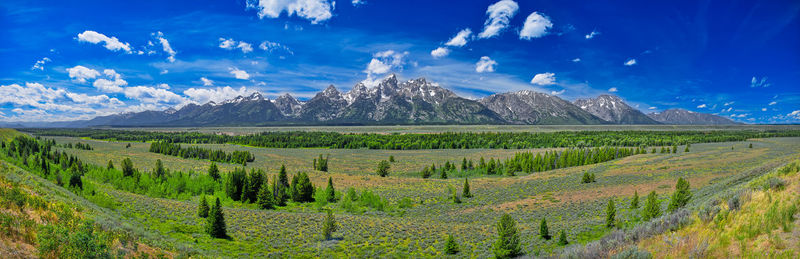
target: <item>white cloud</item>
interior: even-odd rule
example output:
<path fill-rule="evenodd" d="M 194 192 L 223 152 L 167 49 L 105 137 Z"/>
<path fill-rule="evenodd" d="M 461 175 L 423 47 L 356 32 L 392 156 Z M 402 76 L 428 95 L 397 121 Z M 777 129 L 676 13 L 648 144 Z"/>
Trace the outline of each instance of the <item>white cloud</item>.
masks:
<path fill-rule="evenodd" d="M 735 118 L 743 118 L 748 116 L 751 114 L 746 113 L 744 114 L 731 114 L 730 117 Z"/>
<path fill-rule="evenodd" d="M 440 47 L 431 51 L 431 56 L 433 56 L 435 58 L 440 58 L 449 55 L 450 51 L 448 48 L 444 47 Z"/>
<path fill-rule="evenodd" d="M 184 98 L 166 89 L 161 88 L 157 88 L 145 86 L 135 86 L 131 87 L 124 88 L 124 95 L 128 98 L 135 99 L 143 103 L 171 103 L 175 104 L 184 102 L 186 100 Z"/>
<path fill-rule="evenodd" d="M 658 107 L 654 107 L 652 106 L 647 109 L 652 110 L 658 109 L 656 108 Z"/>
<path fill-rule="evenodd" d="M 730 107 L 726 109 L 722 109 L 721 112 L 728 112 L 732 111 L 733 107 Z"/>
<path fill-rule="evenodd" d="M 576 58 L 570 61 L 574 62 L 577 63 L 577 62 L 581 62 L 581 59 L 580 58 Z"/>
<path fill-rule="evenodd" d="M 44 64 L 51 61 L 52 60 L 47 57 L 45 57 L 40 60 L 36 61 L 34 65 L 32 66 L 31 70 L 38 70 L 43 71 L 44 67 Z"/>
<path fill-rule="evenodd" d="M 371 60 L 364 72 L 370 75 L 378 75 L 387 73 L 394 69 L 402 69 L 405 64 L 405 57 L 410 53 L 406 52 L 397 52 L 393 50 L 389 50 L 375 53 Z"/>
<path fill-rule="evenodd" d="M 533 12 L 527 17 L 525 21 L 522 29 L 519 33 L 519 39 L 529 40 L 533 38 L 539 38 L 546 35 L 548 29 L 552 28 L 553 25 L 549 18 L 537 12 Z"/>
<path fill-rule="evenodd" d="M 729 106 L 735 103 L 736 102 L 732 101 L 730 102 L 726 102 L 722 105 L 725 106 Z"/>
<path fill-rule="evenodd" d="M 629 59 L 623 64 L 626 66 L 632 66 L 636 64 L 637 64 L 637 60 L 635 59 Z"/>
<path fill-rule="evenodd" d="M 123 92 L 122 86 L 126 86 L 127 82 L 121 78 L 121 75 L 117 73 L 112 69 L 105 69 L 103 72 L 108 79 L 101 78 L 96 80 L 93 84 L 94 87 L 103 92 L 114 93 Z"/>
<path fill-rule="evenodd" d="M 167 39 L 163 37 L 165 36 L 162 32 L 158 31 L 155 35 L 157 40 L 159 41 L 162 46 L 163 51 L 168 54 L 168 58 L 167 58 L 169 62 L 174 62 L 175 60 L 175 56 L 177 53 L 171 46 Z"/>
<path fill-rule="evenodd" d="M 109 37 L 103 34 L 99 33 L 95 31 L 87 30 L 82 33 L 78 34 L 78 40 L 82 42 L 87 42 L 95 44 L 102 42 L 104 43 L 104 47 L 109 50 L 116 51 L 123 50 L 128 53 L 131 53 L 131 48 L 129 43 L 124 43 L 120 41 L 115 37 Z"/>
<path fill-rule="evenodd" d="M 796 111 L 792 111 L 792 112 L 787 114 L 788 117 L 796 119 L 800 119 L 800 110 L 794 110 Z"/>
<path fill-rule="evenodd" d="M 279 43 L 268 41 L 263 41 L 259 46 L 260 49 L 271 52 L 271 53 L 275 51 L 282 50 L 292 55 L 294 55 L 293 51 L 289 48 L 286 46 Z"/>
<path fill-rule="evenodd" d="M 256 0 L 247 0 L 247 7 L 257 9 L 259 18 L 263 19 L 264 17 L 273 18 L 278 18 L 285 11 L 288 17 L 294 15 L 309 20 L 314 24 L 328 20 L 333 16 L 332 13 L 333 5 L 326 0 L 259 0 L 255 4 Z"/>
<path fill-rule="evenodd" d="M 480 58 L 480 59 L 476 64 L 476 66 L 475 71 L 479 73 L 488 72 L 493 72 L 495 71 L 495 67 L 498 63 L 487 56 L 484 56 Z"/>
<path fill-rule="evenodd" d="M 549 94 L 554 95 L 560 95 L 564 93 L 565 93 L 566 89 L 562 89 L 561 91 L 551 91 L 551 93 Z"/>
<path fill-rule="evenodd" d="M 248 92 L 246 87 L 242 87 L 238 89 L 234 89 L 229 86 L 223 87 L 217 87 L 213 89 L 197 88 L 190 88 L 182 92 L 190 99 L 190 100 L 200 104 L 204 104 L 210 101 L 221 102 L 227 100 L 232 99 L 239 96 L 245 96 Z"/>
<path fill-rule="evenodd" d="M 361 5 L 366 4 L 366 1 L 362 0 L 352 0 L 351 2 L 353 6 L 357 6 Z"/>
<path fill-rule="evenodd" d="M 767 111 L 767 108 L 762 108 L 761 111 Z"/>
<path fill-rule="evenodd" d="M 115 106 L 124 105 L 124 103 L 116 98 L 110 98 L 106 95 L 99 95 L 91 96 L 86 94 L 80 93 L 75 93 L 67 92 L 65 95 L 73 101 L 77 103 L 94 104 L 106 106 Z"/>
<path fill-rule="evenodd" d="M 447 42 L 445 44 L 446 46 L 459 47 L 466 45 L 472 33 L 471 29 L 467 28 L 460 31 Z"/>
<path fill-rule="evenodd" d="M 608 89 L 608 92 L 612 92 L 613 93 L 618 91 L 619 90 L 615 87 L 612 87 Z"/>
<path fill-rule="evenodd" d="M 770 106 L 775 105 L 778 103 L 774 101 L 770 102 L 768 105 Z"/>
<path fill-rule="evenodd" d="M 237 46 L 237 48 L 242 49 L 240 50 L 244 53 L 248 53 L 252 51 L 253 50 L 252 45 L 246 42 L 242 41 L 241 40 Z"/>
<path fill-rule="evenodd" d="M 595 30 L 592 31 L 592 32 L 586 35 L 585 34 L 585 39 L 591 39 L 595 37 L 596 36 L 600 35 L 600 32 Z"/>
<path fill-rule="evenodd" d="M 239 70 L 239 69 L 234 67 L 230 67 L 229 70 L 230 70 L 230 74 L 234 75 L 235 78 L 238 79 L 246 80 L 250 78 L 250 76 L 247 72 L 243 70 Z"/>
<path fill-rule="evenodd" d="M 240 49 L 243 53 L 248 53 L 252 51 L 253 49 L 251 44 L 243 41 L 238 41 L 234 40 L 231 38 L 226 39 L 224 38 L 219 38 L 220 43 L 218 47 L 228 50 Z"/>
<path fill-rule="evenodd" d="M 754 75 L 751 80 L 751 87 L 769 87 L 771 84 L 767 82 L 767 77 L 764 77 L 759 80 Z"/>
<path fill-rule="evenodd" d="M 214 82 L 212 80 L 208 79 L 205 77 L 201 77 L 200 79 L 203 83 L 204 86 L 212 86 Z"/>
<path fill-rule="evenodd" d="M 702 105 L 698 105 L 697 108 L 705 108 L 708 106 L 705 104 L 700 104 Z"/>
<path fill-rule="evenodd" d="M 101 75 L 98 71 L 79 65 L 76 66 L 71 68 L 66 69 L 68 73 L 70 78 L 72 78 L 76 81 L 81 83 L 85 83 L 87 79 L 93 79 Z"/>
<path fill-rule="evenodd" d="M 531 84 L 544 86 L 548 85 L 552 85 L 555 84 L 556 78 L 554 73 L 547 72 L 545 73 L 536 74 L 530 82 Z"/>
<path fill-rule="evenodd" d="M 494 4 L 490 5 L 487 9 L 486 13 L 488 17 L 484 24 L 483 31 L 477 36 L 480 38 L 491 38 L 500 34 L 505 28 L 509 26 L 510 21 L 516 14 L 519 8 L 517 3 L 511 0 L 501 0 Z"/>

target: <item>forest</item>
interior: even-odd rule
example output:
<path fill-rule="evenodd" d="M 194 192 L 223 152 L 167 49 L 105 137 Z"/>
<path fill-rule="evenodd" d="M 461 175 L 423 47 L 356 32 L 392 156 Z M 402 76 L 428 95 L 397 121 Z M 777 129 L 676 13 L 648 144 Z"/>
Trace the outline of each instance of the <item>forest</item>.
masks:
<path fill-rule="evenodd" d="M 201 159 L 206 160 L 229 163 L 246 165 L 247 162 L 252 162 L 255 160 L 255 156 L 251 153 L 247 151 L 234 151 L 227 153 L 221 150 L 213 150 L 196 146 L 184 147 L 180 145 L 162 141 L 152 142 L 148 151 L 150 152 L 186 158 Z"/>

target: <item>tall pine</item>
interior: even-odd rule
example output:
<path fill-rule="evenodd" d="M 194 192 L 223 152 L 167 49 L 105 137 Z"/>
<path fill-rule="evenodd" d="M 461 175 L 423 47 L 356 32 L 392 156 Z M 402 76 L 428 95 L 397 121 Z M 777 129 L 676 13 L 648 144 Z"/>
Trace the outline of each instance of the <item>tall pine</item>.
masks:
<path fill-rule="evenodd" d="M 467 178 L 465 178 L 464 186 L 463 187 L 462 196 L 465 198 L 471 198 L 472 196 L 470 190 L 470 188 L 469 183 Z"/>
<path fill-rule="evenodd" d="M 198 216 L 202 218 L 204 218 L 208 217 L 209 213 L 209 207 L 204 194 L 201 199 L 200 203 L 198 207 Z"/>
<path fill-rule="evenodd" d="M 515 221 L 509 214 L 504 214 L 500 219 L 496 226 L 498 236 L 493 246 L 493 251 L 496 258 L 512 258 L 521 254 L 518 232 Z"/>
<path fill-rule="evenodd" d="M 226 226 L 224 218 L 224 214 L 222 210 L 219 198 L 216 198 L 216 202 L 210 209 L 207 221 L 207 232 L 211 237 L 218 238 L 227 238 Z"/>

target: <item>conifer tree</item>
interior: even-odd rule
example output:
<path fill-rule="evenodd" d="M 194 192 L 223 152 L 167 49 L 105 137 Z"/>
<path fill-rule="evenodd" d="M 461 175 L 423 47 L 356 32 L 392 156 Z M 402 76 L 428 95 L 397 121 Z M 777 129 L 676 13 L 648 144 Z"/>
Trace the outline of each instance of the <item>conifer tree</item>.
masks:
<path fill-rule="evenodd" d="M 212 162 L 208 170 L 208 174 L 214 181 L 218 181 L 220 178 L 219 170 L 215 162 Z"/>
<path fill-rule="evenodd" d="M 459 252 L 459 248 L 452 235 L 448 235 L 447 239 L 446 240 L 444 248 L 444 252 L 447 254 L 456 254 Z"/>
<path fill-rule="evenodd" d="M 689 149 L 689 145 L 687 145 L 684 151 L 685 152 L 690 152 Z"/>
<path fill-rule="evenodd" d="M 439 172 L 441 172 L 440 174 L 440 178 L 442 179 L 446 179 L 448 178 L 447 171 L 446 167 L 445 167 Z"/>
<path fill-rule="evenodd" d="M 638 191 L 635 191 L 635 192 L 630 205 L 630 209 L 638 209 L 639 205 L 639 200 Z"/>
<path fill-rule="evenodd" d="M 653 190 L 647 197 L 642 213 L 643 219 L 644 221 L 648 221 L 653 218 L 655 218 L 661 215 L 660 207 L 660 203 L 658 202 L 657 195 Z"/>
<path fill-rule="evenodd" d="M 289 197 L 289 182 L 286 170 L 285 165 L 282 165 L 280 169 L 276 180 L 272 181 L 276 188 L 273 188 L 274 195 L 276 200 L 276 204 L 279 206 L 285 206 L 286 202 Z"/>
<path fill-rule="evenodd" d="M 327 210 L 327 214 L 323 222 L 323 230 L 322 228 L 323 235 L 326 240 L 330 240 L 332 236 L 333 232 L 337 231 L 338 227 L 335 219 L 333 214 L 331 210 Z"/>
<path fill-rule="evenodd" d="M 430 168 L 430 167 L 425 166 L 427 167 L 424 167 L 421 173 L 422 178 L 424 179 L 429 178 L 432 174 Z"/>
<path fill-rule="evenodd" d="M 672 149 L 672 153 L 677 153 L 677 145 L 673 145 Z"/>
<path fill-rule="evenodd" d="M 670 202 L 668 206 L 668 211 L 672 212 L 680 208 L 685 206 L 692 197 L 691 191 L 689 190 L 690 186 L 689 182 L 685 180 L 681 176 L 678 180 L 676 184 L 675 191 L 671 197 Z"/>
<path fill-rule="evenodd" d="M 753 144 L 751 143 L 749 143 L 749 148 L 753 148 Z"/>
<path fill-rule="evenodd" d="M 115 169 L 114 168 L 114 166 L 112 160 L 109 160 L 107 166 L 107 170 Z"/>
<path fill-rule="evenodd" d="M 551 236 L 549 234 L 549 230 L 547 226 L 546 219 L 544 218 L 542 218 L 540 225 L 540 237 L 546 240 L 550 240 L 551 238 Z"/>
<path fill-rule="evenodd" d="M 472 196 L 470 190 L 470 188 L 469 183 L 467 178 L 465 178 L 464 186 L 463 187 L 462 196 L 466 198 L 471 198 Z"/>
<path fill-rule="evenodd" d="M 616 212 L 616 211 L 613 198 L 609 200 L 606 211 L 606 227 L 610 228 L 615 226 L 616 216 L 615 218 Z"/>
<path fill-rule="evenodd" d="M 203 195 L 200 202 L 198 209 L 198 216 L 202 218 L 204 218 L 208 217 L 209 213 L 209 208 L 205 195 Z"/>
<path fill-rule="evenodd" d="M 565 230 L 561 230 L 559 235 L 558 244 L 562 246 L 569 244 L 569 242 L 568 242 Z"/>
<path fill-rule="evenodd" d="M 395 157 L 392 155 L 390 155 L 389 160 L 389 162 L 393 163 L 394 161 L 395 163 Z"/>
<path fill-rule="evenodd" d="M 463 171 L 468 169 L 468 166 L 466 158 L 465 157 L 462 159 L 461 170 Z"/>
<path fill-rule="evenodd" d="M 161 160 L 159 159 L 156 160 L 156 161 L 154 173 L 154 177 L 159 179 L 163 179 L 164 178 L 166 174 L 165 169 Z"/>
<path fill-rule="evenodd" d="M 653 148 L 651 152 L 651 153 L 655 154 L 656 152 L 656 148 Z"/>
<path fill-rule="evenodd" d="M 134 170 L 132 160 L 131 162 L 130 158 L 125 158 L 122 162 L 122 166 L 123 176 L 125 177 L 134 175 L 133 174 Z"/>
<path fill-rule="evenodd" d="M 335 191 L 332 181 L 332 177 L 329 177 L 328 184 L 325 191 L 326 193 L 327 201 L 330 202 L 336 202 Z"/>
<path fill-rule="evenodd" d="M 389 174 L 390 166 L 389 162 L 385 160 L 381 160 L 383 161 L 379 162 L 378 166 L 376 171 L 378 175 L 382 177 L 386 177 Z"/>
<path fill-rule="evenodd" d="M 265 177 L 257 195 L 257 203 L 261 209 L 273 209 L 276 202 L 273 195 L 273 192 L 270 190 L 268 181 L 266 177 Z"/>
<path fill-rule="evenodd" d="M 454 189 L 452 192 L 452 198 L 454 203 L 456 204 L 460 204 L 461 202 L 461 201 L 456 191 Z"/>
<path fill-rule="evenodd" d="M 498 237 L 493 246 L 493 251 L 496 258 L 512 258 L 521 254 L 521 249 L 520 249 L 518 232 L 515 221 L 509 214 L 504 214 L 500 219 L 496 226 Z"/>
<path fill-rule="evenodd" d="M 211 237 L 216 238 L 227 238 L 226 226 L 224 218 L 224 214 L 222 210 L 219 198 L 217 198 L 215 204 L 211 208 L 209 212 L 207 223 L 207 232 Z"/>
<path fill-rule="evenodd" d="M 308 176 L 304 171 L 294 176 L 292 183 L 294 188 L 292 192 L 293 193 L 292 197 L 294 201 L 299 202 L 314 202 L 313 195 L 314 191 L 314 187 L 310 180 Z"/>

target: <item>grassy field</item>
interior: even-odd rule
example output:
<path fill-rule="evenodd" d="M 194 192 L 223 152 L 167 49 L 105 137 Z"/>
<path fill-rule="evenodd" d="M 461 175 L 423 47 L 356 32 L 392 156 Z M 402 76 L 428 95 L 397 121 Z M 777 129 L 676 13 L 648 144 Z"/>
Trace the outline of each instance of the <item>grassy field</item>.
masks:
<path fill-rule="evenodd" d="M 338 191 L 353 187 L 360 191 L 369 189 L 387 200 L 391 207 L 383 211 L 369 210 L 361 214 L 335 210 L 340 227 L 333 240 L 323 241 L 318 234 L 325 208 L 309 204 L 294 204 L 272 212 L 226 203 L 225 214 L 231 240 L 210 239 L 202 230 L 203 221 L 195 216 L 197 197 L 187 200 L 160 199 L 119 191 L 99 183 L 98 189 L 109 194 L 115 202 L 114 211 L 149 232 L 168 238 L 183 250 L 209 256 L 252 257 L 302 255 L 326 257 L 332 256 L 375 257 L 441 257 L 446 234 L 453 234 L 462 251 L 461 256 L 490 257 L 495 234 L 494 225 L 502 213 L 508 213 L 517 220 L 524 252 L 530 255 L 551 253 L 560 249 L 554 240 L 547 241 L 537 237 L 539 220 L 546 217 L 552 234 L 563 229 L 572 243 L 585 243 L 599 238 L 611 230 L 604 227 L 604 207 L 612 197 L 619 203 L 617 217 L 627 226 L 638 222 L 638 211 L 628 210 L 629 199 L 636 190 L 641 197 L 654 190 L 660 194 L 663 209 L 677 177 L 688 179 L 695 194 L 689 206 L 698 206 L 737 183 L 768 171 L 797 158 L 800 151 L 800 138 L 774 138 L 731 143 L 694 144 L 688 153 L 680 151 L 675 154 L 643 154 L 599 164 L 561 169 L 513 177 L 482 177 L 469 179 L 474 197 L 455 205 L 450 198 L 452 189 L 460 189 L 464 179 L 420 179 L 415 172 L 420 168 L 433 162 L 442 163 L 445 159 L 456 161 L 464 157 L 472 158 L 507 157 L 520 150 L 429 150 L 407 151 L 295 149 L 264 149 L 227 145 L 210 145 L 227 150 L 246 149 L 256 154 L 256 161 L 247 166 L 263 168 L 274 174 L 281 163 L 285 163 L 291 174 L 299 170 L 310 171 L 312 158 L 320 154 L 331 154 L 330 173 L 311 171 L 310 177 L 315 186 L 324 186 L 328 177 L 332 177 Z M 125 149 L 126 143 L 108 142 L 55 137 L 59 143 L 82 141 L 93 146 L 93 151 L 63 149 L 83 160 L 102 165 L 110 159 L 117 161 L 129 156 L 136 166 L 143 169 L 154 164 L 156 159 L 164 160 L 165 166 L 173 170 L 205 170 L 209 162 L 148 153 L 146 143 L 132 143 L 131 148 Z M 382 178 L 372 174 L 377 161 L 386 159 L 393 154 L 397 160 L 389 177 Z M 580 184 L 583 172 L 593 172 L 597 177 L 597 183 Z M 222 171 L 230 170 L 232 166 L 224 165 Z M 405 199 L 411 202 L 400 206 Z"/>

